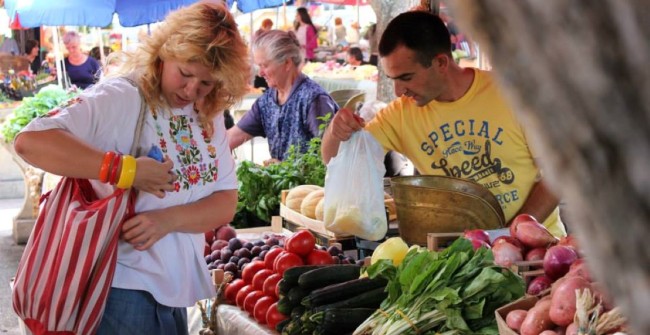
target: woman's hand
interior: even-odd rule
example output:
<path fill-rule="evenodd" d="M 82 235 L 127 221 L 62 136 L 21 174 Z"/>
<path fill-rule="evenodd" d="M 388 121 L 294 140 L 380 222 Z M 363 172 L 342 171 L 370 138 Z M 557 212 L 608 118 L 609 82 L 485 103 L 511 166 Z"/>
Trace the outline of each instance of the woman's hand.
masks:
<path fill-rule="evenodd" d="M 132 245 L 136 250 L 143 251 L 147 249 L 170 232 L 162 217 L 157 214 L 161 211 L 153 211 L 141 213 L 124 222 L 122 228 L 122 233 L 121 237 L 128 243 Z"/>
<path fill-rule="evenodd" d="M 365 124 L 364 119 L 357 115 L 351 110 L 345 108 L 338 111 L 335 115 L 331 123 L 328 128 L 333 138 L 339 141 L 347 141 L 351 136 L 355 132 L 364 128 Z"/>
<path fill-rule="evenodd" d="M 165 192 L 175 191 L 174 183 L 177 177 L 172 171 L 173 163 L 168 157 L 162 163 L 148 157 L 144 156 L 136 159 L 136 174 L 133 187 L 141 191 L 153 194 L 154 195 L 159 198 L 165 198 Z"/>

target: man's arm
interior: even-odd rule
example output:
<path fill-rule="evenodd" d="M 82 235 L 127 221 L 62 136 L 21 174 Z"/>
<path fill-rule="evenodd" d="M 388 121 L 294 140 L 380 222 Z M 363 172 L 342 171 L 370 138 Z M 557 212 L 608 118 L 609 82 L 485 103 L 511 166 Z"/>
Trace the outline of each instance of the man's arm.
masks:
<path fill-rule="evenodd" d="M 363 129 L 365 123 L 362 118 L 354 114 L 350 109 L 341 109 L 335 115 L 325 132 L 321 146 L 321 151 L 323 162 L 327 165 L 331 159 L 337 155 L 340 142 L 348 140 L 354 132 Z"/>
<path fill-rule="evenodd" d="M 536 218 L 540 223 L 545 221 L 548 217 L 555 209 L 559 204 L 559 200 L 551 191 L 547 186 L 543 179 L 541 179 L 534 184 L 529 195 L 524 204 L 518 212 L 517 214 L 525 213 L 529 214 Z"/>

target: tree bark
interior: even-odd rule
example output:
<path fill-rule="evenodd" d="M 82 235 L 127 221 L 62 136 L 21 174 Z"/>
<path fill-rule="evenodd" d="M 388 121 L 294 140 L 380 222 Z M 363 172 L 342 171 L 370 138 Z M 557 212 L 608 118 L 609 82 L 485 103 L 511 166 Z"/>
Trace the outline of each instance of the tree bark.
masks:
<path fill-rule="evenodd" d="M 642 0 L 565 1 L 561 0 L 452 0 L 450 5 L 462 29 L 467 30 L 487 51 L 497 79 L 523 122 L 540 156 L 544 158 L 541 165 L 553 188 L 569 204 L 571 227 L 586 255 L 588 264 L 595 278 L 604 283 L 614 301 L 628 318 L 634 334 L 650 334 L 650 244 L 644 240 L 650 236 L 650 72 L 647 62 L 650 57 L 650 27 L 647 23 L 650 7 Z"/>
<path fill-rule="evenodd" d="M 371 6 L 375 13 L 377 18 L 377 36 L 381 36 L 386 27 L 392 18 L 420 4 L 420 0 L 405 0 L 401 1 L 387 0 L 371 0 L 370 2 Z M 378 66 L 378 70 L 379 78 L 377 86 L 377 100 L 385 102 L 389 102 L 396 98 L 394 92 L 392 80 L 387 77 L 381 66 Z"/>

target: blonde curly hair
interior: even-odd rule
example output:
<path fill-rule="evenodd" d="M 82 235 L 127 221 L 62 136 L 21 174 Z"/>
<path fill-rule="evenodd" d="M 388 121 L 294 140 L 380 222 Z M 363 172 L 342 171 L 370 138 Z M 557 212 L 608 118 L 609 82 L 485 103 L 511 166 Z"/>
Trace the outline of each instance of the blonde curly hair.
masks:
<path fill-rule="evenodd" d="M 153 31 L 152 35 L 143 40 L 137 50 L 123 55 L 123 63 L 106 77 L 116 77 L 127 76 L 135 80 L 140 87 L 146 102 L 153 112 L 158 109 L 170 109 L 169 105 L 163 96 L 161 87 L 162 71 L 162 63 L 166 60 L 200 64 L 211 69 L 212 78 L 216 81 L 215 88 L 203 100 L 195 104 L 202 126 L 212 134 L 212 121 L 214 117 L 240 100 L 247 91 L 251 76 L 247 46 L 240 36 L 237 25 L 229 11 L 222 3 L 206 2 L 199 2 L 170 13 L 159 27 Z"/>

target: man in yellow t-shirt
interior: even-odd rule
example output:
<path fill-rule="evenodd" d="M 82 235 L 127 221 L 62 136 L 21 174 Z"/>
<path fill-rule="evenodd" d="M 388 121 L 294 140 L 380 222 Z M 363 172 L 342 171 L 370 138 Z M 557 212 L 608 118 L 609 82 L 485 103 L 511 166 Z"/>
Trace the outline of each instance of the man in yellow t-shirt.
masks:
<path fill-rule="evenodd" d="M 566 232 L 559 218 L 558 200 L 546 187 L 531 153 L 523 130 L 512 111 L 501 95 L 488 72 L 470 68 L 461 68 L 453 61 L 448 30 L 439 17 L 427 12 L 408 12 L 399 15 L 390 22 L 380 40 L 379 49 L 381 64 L 389 78 L 393 78 L 397 97 L 367 125 L 349 110 L 341 110 L 333 119 L 324 136 L 322 147 L 323 160 L 327 162 L 337 154 L 340 142 L 349 139 L 352 133 L 365 127 L 386 150 L 394 150 L 403 154 L 411 160 L 418 171 L 423 174 L 449 176 L 473 180 L 490 190 L 501 204 L 508 225 L 517 214 L 524 213 L 531 214 L 546 226 L 556 236 L 565 236 Z"/>

